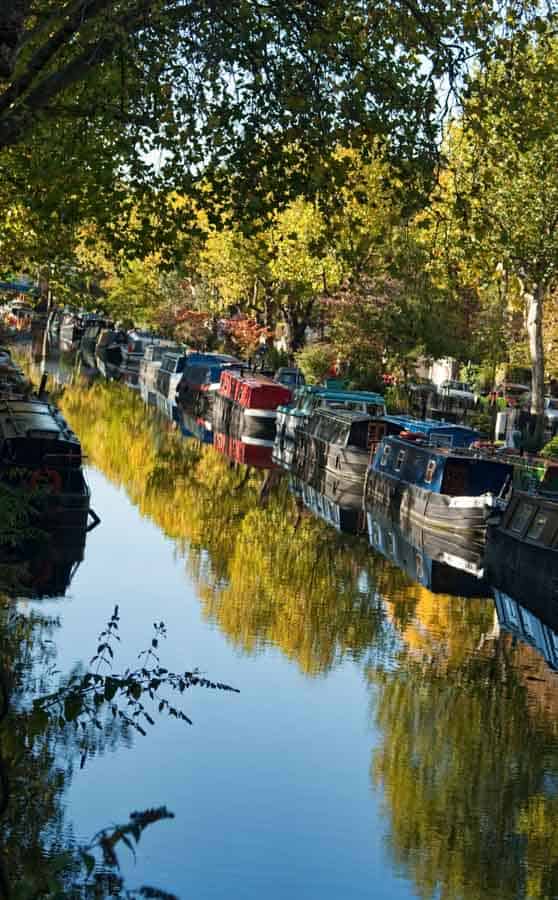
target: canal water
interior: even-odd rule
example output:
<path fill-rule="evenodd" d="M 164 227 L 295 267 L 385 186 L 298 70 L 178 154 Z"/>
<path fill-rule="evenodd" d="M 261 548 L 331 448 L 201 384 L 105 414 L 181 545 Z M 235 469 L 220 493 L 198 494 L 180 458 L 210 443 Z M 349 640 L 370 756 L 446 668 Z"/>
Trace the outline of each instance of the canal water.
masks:
<path fill-rule="evenodd" d="M 151 644 L 154 623 L 165 622 L 166 635 L 157 646 L 163 666 L 178 672 L 197 668 L 209 678 L 236 687 L 236 693 L 194 687 L 173 700 L 192 720 L 192 726 L 161 713 L 144 737 L 116 726 L 100 729 L 97 750 L 80 769 L 80 754 L 70 733 L 47 760 L 37 753 L 20 787 L 18 832 L 25 847 L 29 830 L 38 831 L 27 849 L 36 861 L 64 844 L 85 843 L 104 826 L 127 820 L 131 811 L 166 805 L 175 818 L 152 825 L 143 835 L 135 859 L 125 848 L 119 859 L 128 888 L 149 884 L 182 898 L 255 900 L 293 897 L 326 900 L 437 898 L 465 900 L 558 897 L 558 682 L 542 651 L 511 634 L 499 620 L 492 590 L 480 580 L 465 579 L 467 596 L 450 595 L 415 582 L 363 540 L 342 535 L 303 508 L 284 479 L 263 492 L 264 473 L 235 465 L 210 448 L 186 439 L 146 408 L 136 394 L 122 386 L 73 378 L 58 403 L 84 445 L 93 506 L 102 523 L 87 536 L 84 557 L 57 596 L 31 600 L 19 594 L 18 607 L 36 626 L 34 651 L 26 662 L 30 681 L 54 681 L 80 666 L 86 668 L 97 647 L 97 637 L 118 604 L 120 642 L 113 662 L 116 672 L 138 664 L 138 654 Z"/>

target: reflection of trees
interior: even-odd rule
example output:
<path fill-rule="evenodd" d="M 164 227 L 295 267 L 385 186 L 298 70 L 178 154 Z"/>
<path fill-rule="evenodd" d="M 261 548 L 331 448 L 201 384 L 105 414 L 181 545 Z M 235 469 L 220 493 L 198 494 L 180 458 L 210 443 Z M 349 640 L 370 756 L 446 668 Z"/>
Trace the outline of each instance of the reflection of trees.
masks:
<path fill-rule="evenodd" d="M 263 474 L 255 471 L 247 478 L 211 449 L 184 439 L 155 422 L 139 398 L 117 385 L 96 384 L 89 391 L 77 386 L 66 389 L 62 409 L 83 441 L 86 454 L 113 481 L 124 486 L 143 514 L 150 517 L 186 552 L 191 573 L 198 585 L 204 610 L 238 646 L 250 653 L 269 641 L 276 644 L 308 673 L 328 669 L 346 653 L 361 655 L 377 637 L 380 618 L 378 603 L 371 599 L 375 564 L 364 542 L 344 543 L 330 528 L 309 516 L 301 517 L 284 483 L 270 490 L 265 503 L 259 502 Z"/>
<path fill-rule="evenodd" d="M 540 706 L 533 705 L 517 653 L 508 638 L 491 635 L 492 604 L 435 596 L 415 587 L 408 589 L 417 614 L 412 626 L 405 622 L 400 631 L 399 669 L 370 671 L 370 679 L 377 687 L 377 723 L 384 735 L 372 765 L 372 780 L 382 786 L 390 822 L 390 845 L 396 860 L 414 879 L 421 897 L 439 897 L 448 900 L 487 898 L 554 898 L 558 891 L 557 798 L 558 760 L 551 743 L 556 730 Z"/>

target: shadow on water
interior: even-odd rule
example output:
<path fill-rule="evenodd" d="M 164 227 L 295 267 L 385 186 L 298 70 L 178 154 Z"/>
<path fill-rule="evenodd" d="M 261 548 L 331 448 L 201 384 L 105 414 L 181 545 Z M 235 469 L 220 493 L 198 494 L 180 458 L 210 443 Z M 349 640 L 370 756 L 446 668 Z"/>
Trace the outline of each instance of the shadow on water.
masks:
<path fill-rule="evenodd" d="M 82 443 L 87 456 L 175 545 L 197 589 L 203 613 L 241 653 L 252 655 L 274 645 L 307 676 L 326 676 L 348 660 L 358 666 L 370 691 L 372 719 L 379 735 L 370 766 L 370 784 L 382 794 L 391 866 L 413 882 L 417 896 L 450 900 L 557 897 L 558 893 L 558 687 L 554 670 L 557 642 L 553 628 L 497 589 L 495 604 L 481 549 L 448 542 L 424 532 L 404 532 L 379 513 L 367 519 L 367 539 L 341 532 L 358 530 L 353 502 L 335 503 L 326 486 L 308 486 L 240 464 L 243 451 L 234 446 L 227 458 L 199 440 L 184 440 L 178 429 L 152 416 L 138 396 L 124 388 L 73 374 L 59 402 Z M 59 851 L 69 853 L 67 873 L 79 866 L 59 801 L 80 754 L 79 731 L 64 729 L 52 718 L 34 737 L 28 706 L 38 672 L 48 672 L 56 624 L 37 615 L 17 618 L 16 632 L 5 603 L 3 632 L 10 640 L 3 654 L 3 670 L 11 673 L 11 728 L 3 728 L 2 760 L 6 760 L 14 788 L 3 818 L 4 846 L 28 841 L 13 857 L 24 871 L 27 859 L 56 860 Z M 108 732 L 100 730 L 95 752 L 102 753 L 106 743 L 131 740 L 130 724 L 116 717 Z M 30 748 L 38 764 L 26 768 Z M 24 810 L 24 797 L 31 797 L 30 810 Z M 24 824 L 31 811 L 33 828 Z"/>

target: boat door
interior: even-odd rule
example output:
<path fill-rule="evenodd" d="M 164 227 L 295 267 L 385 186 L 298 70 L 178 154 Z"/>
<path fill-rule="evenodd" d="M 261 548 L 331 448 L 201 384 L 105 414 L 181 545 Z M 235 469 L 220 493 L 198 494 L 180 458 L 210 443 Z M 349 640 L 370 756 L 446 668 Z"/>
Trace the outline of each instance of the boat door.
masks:
<path fill-rule="evenodd" d="M 387 432 L 387 427 L 385 422 L 372 420 L 368 423 L 367 446 L 370 451 L 370 461 L 371 461 L 379 444 L 386 434 Z"/>
<path fill-rule="evenodd" d="M 442 489 L 442 493 L 452 496 L 465 496 L 468 490 L 469 474 L 469 468 L 466 462 L 455 460 L 448 460 L 445 467 Z"/>

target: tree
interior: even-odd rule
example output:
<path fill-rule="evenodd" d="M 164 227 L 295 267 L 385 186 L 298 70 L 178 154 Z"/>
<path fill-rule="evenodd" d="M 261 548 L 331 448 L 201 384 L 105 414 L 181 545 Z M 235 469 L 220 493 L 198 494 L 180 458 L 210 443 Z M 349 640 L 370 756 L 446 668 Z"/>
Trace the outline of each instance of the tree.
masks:
<path fill-rule="evenodd" d="M 454 2 L 443 8 L 434 0 L 418 5 L 404 1 L 375 4 L 310 0 L 306 3 L 248 0 L 232 6 L 225 0 L 186 0 L 182 2 L 141 0 L 2 0 L 0 7 L 0 161 L 3 180 L 46 220 L 54 209 L 68 223 L 91 217 L 105 222 L 117 244 L 126 237 L 115 224 L 115 210 L 125 214 L 131 199 L 161 213 L 156 224 L 172 232 L 181 218 L 193 219 L 188 211 L 165 209 L 167 193 L 174 187 L 203 201 L 210 192 L 250 220 L 300 190 L 328 189 L 322 161 L 340 141 L 357 144 L 370 135 L 389 135 L 393 154 L 415 168 L 428 168 L 434 161 L 438 129 L 438 84 L 446 77 L 455 86 L 471 54 L 490 49 L 509 10 Z M 528 3 L 512 7 L 517 27 L 538 18 Z"/>
<path fill-rule="evenodd" d="M 542 417 L 544 409 L 544 365 L 543 322 L 544 304 L 558 281 L 558 42 L 543 36 L 532 43 L 519 43 L 511 60 L 506 63 L 496 61 L 480 72 L 471 83 L 462 126 L 451 129 L 448 146 L 449 166 L 452 175 L 453 213 L 461 228 L 460 240 L 487 283 L 505 288 L 505 297 L 500 290 L 500 308 L 515 301 L 523 304 L 532 369 L 532 412 Z"/>

